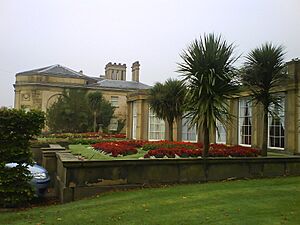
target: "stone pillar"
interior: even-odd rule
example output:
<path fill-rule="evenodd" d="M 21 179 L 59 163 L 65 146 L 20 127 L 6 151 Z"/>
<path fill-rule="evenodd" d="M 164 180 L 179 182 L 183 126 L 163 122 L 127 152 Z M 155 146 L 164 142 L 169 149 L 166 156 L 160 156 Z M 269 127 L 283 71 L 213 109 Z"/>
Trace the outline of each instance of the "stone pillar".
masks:
<path fill-rule="evenodd" d="M 233 115 L 233 117 L 228 126 L 226 136 L 226 143 L 230 145 L 237 145 L 238 143 L 238 98 L 230 100 L 229 105 L 230 109 L 229 110 L 231 115 Z"/>
<path fill-rule="evenodd" d="M 298 93 L 294 90 L 290 90 L 286 92 L 285 105 L 286 106 L 285 111 L 285 150 L 287 150 L 293 153 L 295 153 L 299 150 L 297 148 L 298 140 L 298 136 L 299 124 L 298 117 L 297 112 L 298 114 L 297 100 L 298 96 L 297 95 Z"/>
<path fill-rule="evenodd" d="M 143 129 L 141 131 L 142 135 L 141 133 L 141 139 L 144 140 L 148 140 L 148 136 L 149 122 L 149 105 L 147 101 L 147 100 L 144 99 L 140 101 L 142 101 L 142 119 L 141 124 L 142 122 L 142 127 Z"/>
<path fill-rule="evenodd" d="M 19 91 L 15 90 L 15 95 L 14 108 L 19 109 L 21 108 L 20 103 L 20 91 L 18 90 Z"/>
<path fill-rule="evenodd" d="M 137 121 L 136 134 L 136 138 L 137 140 L 141 140 L 142 138 L 142 132 L 143 126 L 142 119 L 143 121 L 142 105 L 142 100 L 136 100 L 135 105 L 136 103 L 137 111 Z"/>
<path fill-rule="evenodd" d="M 127 107 L 126 124 L 126 136 L 128 139 L 132 139 L 133 135 L 132 136 L 133 124 L 133 110 L 132 112 L 133 103 L 131 102 L 127 102 Z"/>
<path fill-rule="evenodd" d="M 262 148 L 263 136 L 263 108 L 261 104 L 257 104 L 259 105 L 252 105 L 252 139 L 251 146 L 255 148 Z"/>

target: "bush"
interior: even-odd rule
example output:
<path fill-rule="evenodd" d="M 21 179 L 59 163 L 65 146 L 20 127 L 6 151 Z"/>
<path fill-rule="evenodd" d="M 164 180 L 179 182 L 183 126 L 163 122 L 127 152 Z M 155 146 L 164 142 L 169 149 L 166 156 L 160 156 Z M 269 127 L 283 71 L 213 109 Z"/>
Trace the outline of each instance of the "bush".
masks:
<path fill-rule="evenodd" d="M 203 147 L 202 143 L 181 142 L 172 141 L 168 141 L 162 140 L 164 141 L 154 141 L 145 143 L 142 147 L 144 151 L 154 150 L 162 148 L 179 148 L 183 147 L 187 149 L 198 149 Z"/>
<path fill-rule="evenodd" d="M 35 135 L 39 134 L 44 125 L 45 116 L 41 111 L 33 111 L 25 112 L 24 110 L 8 109 L 0 109 L 0 206 L 4 207 L 11 206 L 18 206 L 27 203 L 33 196 L 33 191 L 29 182 L 31 181 L 30 173 L 27 168 L 27 165 L 33 164 L 29 140 Z M 17 166 L 13 168 L 9 168 L 4 165 L 11 162 L 17 163 Z"/>

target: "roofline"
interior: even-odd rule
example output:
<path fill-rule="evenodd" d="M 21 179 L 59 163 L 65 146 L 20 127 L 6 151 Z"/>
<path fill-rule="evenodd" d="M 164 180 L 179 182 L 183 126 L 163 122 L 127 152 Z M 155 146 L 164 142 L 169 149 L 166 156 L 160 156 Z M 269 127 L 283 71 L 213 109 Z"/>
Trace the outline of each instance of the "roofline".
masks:
<path fill-rule="evenodd" d="M 36 86 L 51 87 L 66 88 L 70 87 L 71 88 L 75 88 L 92 89 L 96 89 L 109 90 L 113 90 L 126 92 L 131 91 L 144 90 L 146 89 L 132 89 L 118 88 L 104 87 L 96 86 L 92 86 L 74 85 L 62 84 L 56 83 L 56 84 L 32 83 L 17 83 L 13 84 L 14 87 L 27 86 Z"/>

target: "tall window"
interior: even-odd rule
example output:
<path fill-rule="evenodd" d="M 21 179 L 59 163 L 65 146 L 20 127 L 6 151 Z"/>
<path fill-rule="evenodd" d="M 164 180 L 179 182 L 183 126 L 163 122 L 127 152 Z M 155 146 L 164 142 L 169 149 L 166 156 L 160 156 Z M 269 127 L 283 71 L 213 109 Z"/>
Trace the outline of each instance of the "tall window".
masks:
<path fill-rule="evenodd" d="M 285 137 L 284 139 L 285 133 L 285 106 L 284 102 L 285 100 L 284 95 L 281 95 L 281 97 L 279 103 L 280 106 L 271 105 L 270 109 L 272 113 L 269 114 L 269 118 L 268 122 L 269 126 L 269 132 L 268 143 L 269 147 L 274 148 L 284 149 L 285 141 Z"/>
<path fill-rule="evenodd" d="M 132 130 L 132 138 L 134 139 L 138 138 L 136 137 L 137 131 L 136 133 L 137 129 L 137 106 L 135 102 L 133 102 L 132 109 L 133 115 Z"/>
<path fill-rule="evenodd" d="M 164 140 L 165 138 L 165 122 L 162 120 L 157 118 L 154 112 L 150 109 L 149 110 L 149 140 Z"/>
<path fill-rule="evenodd" d="M 241 98 L 239 101 L 239 144 L 246 145 L 251 145 L 252 125 L 252 105 L 250 101 L 250 98 Z"/>
<path fill-rule="evenodd" d="M 225 144 L 226 142 L 226 131 L 224 126 L 221 122 L 217 120 L 216 123 L 217 128 L 216 131 L 216 143 L 220 143 Z"/>
<path fill-rule="evenodd" d="M 190 118 L 188 118 L 184 117 L 183 119 L 182 117 L 182 141 L 186 141 L 195 142 L 197 141 L 197 137 L 196 126 L 191 127 L 189 126 Z"/>
<path fill-rule="evenodd" d="M 110 101 L 112 106 L 117 107 L 119 107 L 119 101 L 118 103 L 119 97 L 117 96 L 111 96 L 111 101 Z"/>

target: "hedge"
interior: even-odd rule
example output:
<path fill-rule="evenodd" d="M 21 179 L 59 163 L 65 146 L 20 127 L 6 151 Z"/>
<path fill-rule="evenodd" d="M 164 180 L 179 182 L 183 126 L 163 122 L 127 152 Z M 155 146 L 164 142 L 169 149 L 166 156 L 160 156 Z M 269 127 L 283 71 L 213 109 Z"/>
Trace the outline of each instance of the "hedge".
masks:
<path fill-rule="evenodd" d="M 30 173 L 27 168 L 27 165 L 32 165 L 33 163 L 29 141 L 34 135 L 38 135 L 44 126 L 45 117 L 43 112 L 39 111 L 30 111 L 2 108 L 0 111 L 0 206 L 4 207 L 13 206 L 20 206 L 26 204 L 32 198 L 34 193 L 30 183 L 31 178 Z M 17 163 L 17 167 L 10 168 L 6 167 L 6 163 Z"/>

